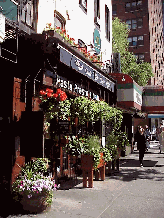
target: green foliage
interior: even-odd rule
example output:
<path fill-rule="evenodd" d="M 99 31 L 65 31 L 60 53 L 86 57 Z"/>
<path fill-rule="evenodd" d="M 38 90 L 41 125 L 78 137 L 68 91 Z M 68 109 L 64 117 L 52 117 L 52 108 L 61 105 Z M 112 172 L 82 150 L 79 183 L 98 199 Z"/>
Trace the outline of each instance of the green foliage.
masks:
<path fill-rule="evenodd" d="M 89 136 L 87 137 L 89 138 L 85 138 L 84 141 L 85 141 L 84 144 L 84 150 L 83 154 L 92 155 L 93 155 L 94 167 L 96 169 L 99 163 L 100 159 L 100 149 L 101 145 L 99 137 L 94 135 L 95 136 L 91 135 Z"/>
<path fill-rule="evenodd" d="M 35 160 L 31 161 L 25 165 L 22 169 L 22 172 L 24 176 L 25 174 L 27 178 L 30 179 L 32 178 L 35 173 L 36 177 L 38 173 L 45 173 L 47 170 L 47 162 L 48 160 L 44 158 L 38 158 Z"/>
<path fill-rule="evenodd" d="M 126 146 L 130 146 L 129 141 L 127 137 L 127 136 L 126 132 L 122 132 L 120 131 L 116 133 L 118 138 L 117 148 L 118 146 L 121 150 L 125 150 Z"/>
<path fill-rule="evenodd" d="M 116 159 L 115 158 L 118 154 L 117 146 L 119 142 L 118 140 L 118 136 L 113 133 L 115 132 L 111 132 L 110 135 L 109 134 L 106 138 L 106 144 L 105 146 L 109 151 L 111 155 L 112 159 Z"/>
<path fill-rule="evenodd" d="M 111 149 L 106 148 L 108 147 L 103 147 L 103 149 L 102 147 L 100 151 L 103 152 L 103 158 L 105 162 L 108 162 L 112 160 L 112 154 L 110 150 Z"/>
<path fill-rule="evenodd" d="M 84 148 L 82 138 L 79 139 L 75 136 L 68 136 L 68 142 L 65 146 L 64 148 L 63 146 L 63 150 L 65 150 L 65 151 L 73 156 L 78 156 L 82 154 L 84 150 Z"/>
<path fill-rule="evenodd" d="M 136 59 L 133 53 L 128 51 L 129 45 L 128 40 L 128 36 L 129 32 L 128 25 L 124 22 L 120 22 L 122 21 L 118 18 L 115 18 L 112 22 L 112 32 L 113 36 L 112 45 L 113 53 L 120 53 L 121 59 L 121 69 L 122 73 L 124 73 L 130 75 L 134 81 L 138 83 L 141 86 L 145 86 L 148 82 L 149 79 L 154 76 L 152 70 L 151 64 L 146 62 L 141 63 L 137 64 Z"/>

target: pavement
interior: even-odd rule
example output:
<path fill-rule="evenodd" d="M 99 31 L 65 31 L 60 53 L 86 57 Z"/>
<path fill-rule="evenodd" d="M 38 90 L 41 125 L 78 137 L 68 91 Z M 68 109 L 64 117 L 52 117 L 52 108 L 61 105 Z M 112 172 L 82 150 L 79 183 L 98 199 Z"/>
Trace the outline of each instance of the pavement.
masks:
<path fill-rule="evenodd" d="M 142 169 L 139 165 L 138 156 L 138 152 L 135 147 L 133 154 L 120 158 L 120 167 L 119 172 L 113 171 L 112 176 L 106 176 L 105 181 L 94 181 L 94 188 L 83 188 L 82 177 L 78 177 L 77 183 L 73 185 L 73 181 L 66 182 L 60 189 L 54 192 L 53 201 L 52 205 L 50 209 L 40 214 L 9 215 L 8 218 L 15 218 L 19 217 L 26 218 L 32 217 L 41 218 L 71 218 L 123 218 L 164 218 L 164 153 L 159 154 L 159 143 L 151 142 L 149 151 L 145 155 Z"/>

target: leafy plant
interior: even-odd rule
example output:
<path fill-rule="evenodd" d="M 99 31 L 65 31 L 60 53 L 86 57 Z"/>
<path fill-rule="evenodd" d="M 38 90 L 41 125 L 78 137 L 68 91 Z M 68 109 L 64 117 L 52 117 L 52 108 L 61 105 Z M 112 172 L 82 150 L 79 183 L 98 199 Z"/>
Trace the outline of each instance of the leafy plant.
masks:
<path fill-rule="evenodd" d="M 84 144 L 82 145 L 84 145 L 84 149 L 83 154 L 92 155 L 93 155 L 93 161 L 95 170 L 96 169 L 99 163 L 100 159 L 100 151 L 101 145 L 99 137 L 95 135 L 93 135 L 95 136 L 91 135 L 86 138 L 84 138 L 82 139 Z"/>
<path fill-rule="evenodd" d="M 78 139 L 77 136 L 68 136 L 68 143 L 63 148 L 65 151 L 73 156 L 78 156 L 82 154 L 84 150 L 84 148 L 82 138 Z"/>
<path fill-rule="evenodd" d="M 118 142 L 117 146 L 122 150 L 125 150 L 126 146 L 130 146 L 129 141 L 127 137 L 127 136 L 126 132 L 122 132 L 120 131 L 116 133 L 118 138 Z"/>
<path fill-rule="evenodd" d="M 105 146 L 109 151 L 111 155 L 112 159 L 115 159 L 118 154 L 117 146 L 119 142 L 118 140 L 118 136 L 115 135 L 114 132 L 111 132 L 110 135 L 109 134 L 106 138 L 106 144 Z"/>

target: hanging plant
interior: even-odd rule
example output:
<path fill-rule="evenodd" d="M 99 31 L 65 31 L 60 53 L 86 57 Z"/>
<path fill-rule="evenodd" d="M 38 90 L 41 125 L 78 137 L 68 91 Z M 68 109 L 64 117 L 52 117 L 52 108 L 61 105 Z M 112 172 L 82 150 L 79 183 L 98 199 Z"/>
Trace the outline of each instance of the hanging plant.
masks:
<path fill-rule="evenodd" d="M 39 99 L 40 107 L 44 112 L 47 120 L 52 119 L 56 116 L 58 117 L 60 106 L 60 102 L 65 101 L 67 98 L 67 96 L 65 92 L 60 89 L 57 89 L 56 93 L 53 93 L 53 90 L 47 88 L 46 91 L 42 90 L 40 91 L 40 95 Z M 61 106 L 62 108 L 62 103 Z"/>

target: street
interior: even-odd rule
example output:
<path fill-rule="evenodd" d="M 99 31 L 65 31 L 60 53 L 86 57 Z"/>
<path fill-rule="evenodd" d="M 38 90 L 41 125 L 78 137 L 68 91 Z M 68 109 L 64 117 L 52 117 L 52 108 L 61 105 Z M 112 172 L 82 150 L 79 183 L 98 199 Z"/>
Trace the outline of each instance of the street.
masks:
<path fill-rule="evenodd" d="M 134 153 L 120 159 L 120 172 L 113 172 L 111 176 L 106 176 L 105 181 L 94 181 L 94 188 L 82 188 L 82 177 L 78 177 L 78 184 L 72 188 L 71 183 L 68 183 L 59 190 L 54 192 L 53 203 L 51 207 L 48 211 L 41 214 L 33 215 L 14 215 L 8 216 L 8 218 L 15 217 L 13 218 L 20 217 L 24 218 L 31 217 L 46 218 L 52 217 L 73 218 L 77 217 L 96 218 L 135 218 L 163 218 L 164 216 L 164 153 L 159 154 L 159 148 L 157 143 L 151 143 L 151 147 L 144 157 L 143 168 L 139 167 L 138 152 L 135 148 Z"/>

